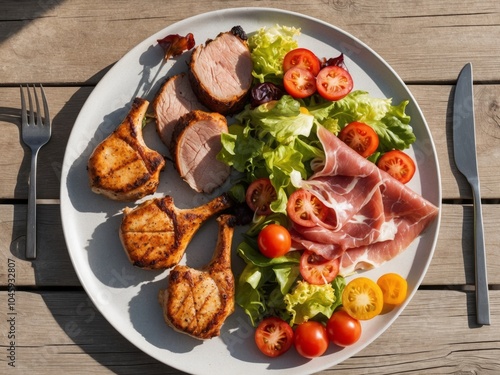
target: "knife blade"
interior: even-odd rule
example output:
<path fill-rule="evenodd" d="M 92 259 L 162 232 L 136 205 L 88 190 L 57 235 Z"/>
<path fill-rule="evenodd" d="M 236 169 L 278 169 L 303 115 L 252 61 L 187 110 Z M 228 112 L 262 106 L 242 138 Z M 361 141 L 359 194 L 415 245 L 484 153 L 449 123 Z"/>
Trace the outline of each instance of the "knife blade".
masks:
<path fill-rule="evenodd" d="M 465 176 L 471 187 L 473 196 L 474 214 L 474 243 L 475 267 L 476 311 L 476 319 L 478 324 L 483 325 L 490 325 L 490 313 L 485 250 L 481 199 L 480 192 L 480 184 L 477 163 L 475 129 L 472 64 L 468 63 L 463 68 L 459 75 L 455 89 L 453 113 L 453 143 L 455 163 L 459 171 Z"/>

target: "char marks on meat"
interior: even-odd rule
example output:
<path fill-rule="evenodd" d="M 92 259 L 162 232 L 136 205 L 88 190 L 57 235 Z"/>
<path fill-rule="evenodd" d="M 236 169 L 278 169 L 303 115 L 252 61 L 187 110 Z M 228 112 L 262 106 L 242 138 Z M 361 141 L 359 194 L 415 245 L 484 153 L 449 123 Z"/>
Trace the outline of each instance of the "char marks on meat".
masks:
<path fill-rule="evenodd" d="M 212 216 L 232 206 L 232 202 L 226 193 L 203 205 L 189 209 L 180 209 L 175 206 L 174 200 L 170 195 L 163 198 L 153 198 L 144 202 L 135 208 L 125 208 L 119 233 L 123 247 L 129 259 L 134 266 L 147 269 L 162 269 L 171 267 L 177 264 L 181 259 L 192 238 L 201 226 Z"/>
<path fill-rule="evenodd" d="M 253 65 L 249 48 L 246 40 L 241 37 L 247 38 L 240 26 L 236 27 L 229 32 L 220 33 L 216 38 L 196 47 L 192 54 L 189 66 L 191 83 L 194 91 L 201 102 L 212 111 L 226 115 L 238 112 L 243 108 L 253 80 L 252 73 Z"/>
<path fill-rule="evenodd" d="M 106 138 L 95 148 L 88 161 L 88 171 L 91 188 L 95 193 L 102 194 L 112 199 L 128 201 L 139 199 L 156 191 L 159 183 L 159 175 L 165 164 L 163 156 L 151 149 L 145 144 L 142 133 L 142 125 L 149 103 L 145 99 L 136 98 L 133 102 L 130 110 L 126 117 L 113 133 Z"/>
<path fill-rule="evenodd" d="M 230 215 L 222 215 L 217 219 L 219 228 L 216 247 L 211 263 L 199 270 L 183 265 L 177 265 L 170 273 L 167 289 L 159 291 L 158 299 L 163 310 L 165 322 L 176 330 L 185 333 L 198 339 L 208 339 L 220 335 L 220 329 L 226 319 L 234 310 L 235 281 L 231 268 L 231 246 L 234 229 L 235 217 Z"/>
<path fill-rule="evenodd" d="M 182 117 L 176 125 L 172 139 L 170 150 L 176 168 L 182 178 L 197 192 L 211 193 L 216 188 L 223 184 L 230 174 L 230 167 L 215 158 L 222 148 L 221 139 L 221 133 L 228 133 L 227 119 L 219 113 L 211 113 L 197 110 L 190 112 Z"/>
<path fill-rule="evenodd" d="M 187 73 L 181 73 L 168 78 L 159 90 L 152 104 L 153 110 L 155 115 L 157 132 L 164 144 L 170 147 L 172 136 L 175 126 L 181 117 L 193 110 L 204 110 L 206 109 L 199 101 L 193 91 Z"/>
<path fill-rule="evenodd" d="M 304 187 L 317 196 L 329 208 L 328 220 L 310 228 L 305 228 L 294 225 L 292 235 L 297 246 L 311 250 L 328 259 L 341 258 L 340 274 L 347 275 L 359 269 L 366 269 L 376 267 L 393 258 L 407 248 L 434 219 L 438 214 L 437 207 L 359 155 L 329 131 L 321 127 L 318 131 L 318 136 L 324 147 L 326 156 L 324 164 L 316 167 L 316 172 L 310 179 L 304 182 Z"/>

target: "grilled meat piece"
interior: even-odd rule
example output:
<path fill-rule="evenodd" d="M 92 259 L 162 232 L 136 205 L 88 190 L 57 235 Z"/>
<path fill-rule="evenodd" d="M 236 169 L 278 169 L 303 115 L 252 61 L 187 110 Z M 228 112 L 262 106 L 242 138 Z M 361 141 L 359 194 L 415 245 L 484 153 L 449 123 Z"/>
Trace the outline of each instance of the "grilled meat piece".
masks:
<path fill-rule="evenodd" d="M 218 113 L 210 113 L 197 110 L 188 113 L 181 118 L 175 127 L 172 139 L 170 150 L 174 164 L 181 177 L 197 192 L 210 193 L 216 188 L 223 184 L 230 174 L 230 167 L 215 158 L 222 148 L 221 137 L 221 133 L 228 133 L 227 119 Z"/>
<path fill-rule="evenodd" d="M 211 262 L 200 271 L 183 265 L 178 265 L 170 272 L 168 285 L 166 289 L 159 292 L 159 302 L 163 309 L 163 313 L 166 323 L 175 329 L 199 339 L 208 339 L 219 335 L 221 327 L 226 319 L 234 310 L 235 281 L 231 268 L 231 246 L 234 229 L 235 217 L 230 215 L 221 215 L 218 219 L 219 228 L 217 245 Z"/>
<path fill-rule="evenodd" d="M 234 27 L 231 31 L 219 34 L 216 38 L 196 47 L 191 56 L 189 65 L 190 69 L 190 78 L 193 89 L 199 100 L 210 110 L 226 115 L 236 113 L 243 108 L 253 80 L 252 74 L 253 64 L 247 41 L 243 39 L 244 33 L 239 27 Z"/>
<path fill-rule="evenodd" d="M 158 186 L 160 171 L 165 167 L 165 160 L 161 154 L 151 149 L 145 144 L 142 134 L 142 124 L 149 102 L 137 97 L 133 102 L 130 110 L 126 117 L 113 133 L 105 139 L 95 148 L 88 161 L 88 172 L 92 191 L 98 194 L 102 194 L 114 200 L 129 201 L 138 199 L 155 192 Z"/>
<path fill-rule="evenodd" d="M 175 126 L 182 116 L 193 110 L 204 110 L 206 109 L 199 101 L 193 91 L 187 73 L 180 73 L 167 79 L 158 92 L 152 104 L 153 110 L 155 115 L 157 132 L 164 144 L 169 148 Z"/>
<path fill-rule="evenodd" d="M 119 232 L 120 239 L 127 255 L 134 266 L 147 269 L 162 269 L 172 267 L 180 261 L 191 239 L 206 220 L 212 216 L 230 207 L 233 203 L 226 193 L 203 205 L 190 209 L 180 209 L 175 206 L 173 198 L 169 196 L 162 198 L 152 198 L 133 209 L 125 208 L 123 217 Z"/>

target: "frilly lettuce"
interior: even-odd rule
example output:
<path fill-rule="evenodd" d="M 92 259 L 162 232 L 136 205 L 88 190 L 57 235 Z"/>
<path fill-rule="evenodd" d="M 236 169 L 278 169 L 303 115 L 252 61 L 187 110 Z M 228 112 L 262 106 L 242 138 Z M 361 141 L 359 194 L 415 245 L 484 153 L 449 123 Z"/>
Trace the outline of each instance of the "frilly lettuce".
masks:
<path fill-rule="evenodd" d="M 403 101 L 398 105 L 392 105 L 392 99 L 388 98 L 376 98 L 371 96 L 368 92 L 358 90 L 352 92 L 342 99 L 338 101 L 332 102 L 322 101 L 318 103 L 313 103 L 311 107 L 308 107 L 309 112 L 314 115 L 336 120 L 340 128 L 344 127 L 348 124 L 354 121 L 358 121 L 363 122 L 371 126 L 378 134 L 380 143 L 378 151 L 383 152 L 394 149 L 398 149 L 402 150 L 409 147 L 417 139 L 410 124 L 411 118 L 404 112 L 409 101 Z"/>
<path fill-rule="evenodd" d="M 300 324 L 311 319 L 323 321 L 328 320 L 336 308 L 341 305 L 341 299 L 340 294 L 346 284 L 342 277 L 337 277 L 334 281 L 335 284 L 313 285 L 303 281 L 299 281 L 291 293 L 286 294 L 284 297 L 286 308 L 291 317 L 289 322 L 292 326 L 295 324 Z"/>
<path fill-rule="evenodd" d="M 301 253 L 293 250 L 284 256 L 276 258 L 265 258 L 252 244 L 252 240 L 248 238 L 238 246 L 238 254 L 245 260 L 246 265 L 238 280 L 236 291 L 236 302 L 245 312 L 249 317 L 252 325 L 256 326 L 264 318 L 271 315 L 280 317 L 292 325 L 301 323 L 311 319 L 319 321 L 326 321 L 341 303 L 341 295 L 345 285 L 344 277 L 338 276 L 331 284 L 319 285 L 312 285 L 300 279 L 299 264 Z"/>
<path fill-rule="evenodd" d="M 248 42 L 251 52 L 254 69 L 252 73 L 255 78 L 262 83 L 265 82 L 272 82 L 278 84 L 282 84 L 283 70 L 282 66 L 284 56 L 290 51 L 298 47 L 298 43 L 294 38 L 300 34 L 300 29 L 284 26 L 275 25 L 269 28 L 261 28 L 254 34 L 249 37 Z"/>

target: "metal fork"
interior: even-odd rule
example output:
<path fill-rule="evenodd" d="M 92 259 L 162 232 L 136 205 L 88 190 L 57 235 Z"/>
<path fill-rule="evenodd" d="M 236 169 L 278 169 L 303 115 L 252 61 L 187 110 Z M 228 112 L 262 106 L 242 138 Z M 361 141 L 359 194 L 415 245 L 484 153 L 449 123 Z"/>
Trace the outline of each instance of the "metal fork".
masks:
<path fill-rule="evenodd" d="M 50 140 L 51 134 L 51 123 L 47 101 L 42 85 L 39 86 L 43 103 L 43 112 L 44 116 L 42 118 L 39 100 L 35 84 L 31 90 L 29 85 L 26 85 L 26 90 L 20 85 L 22 130 L 22 137 L 23 141 L 31 150 L 31 167 L 29 181 L 28 212 L 27 223 L 27 231 L 26 254 L 26 259 L 36 259 L 37 254 L 36 235 L 36 186 L 37 156 L 40 148 Z M 27 93 L 29 107 L 27 110 L 24 91 Z M 33 102 L 35 102 L 36 112 L 33 106 Z M 30 91 L 34 92 L 33 93 L 33 100 Z"/>

